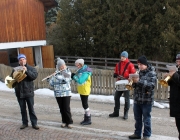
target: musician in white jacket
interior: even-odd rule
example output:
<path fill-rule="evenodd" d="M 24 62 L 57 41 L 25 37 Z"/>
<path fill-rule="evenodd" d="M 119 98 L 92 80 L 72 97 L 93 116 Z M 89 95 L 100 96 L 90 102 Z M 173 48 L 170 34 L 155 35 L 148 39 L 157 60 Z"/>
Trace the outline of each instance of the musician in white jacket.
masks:
<path fill-rule="evenodd" d="M 63 128 L 65 127 L 72 128 L 73 121 L 72 118 L 70 107 L 71 89 L 70 83 L 71 81 L 71 72 L 67 67 L 63 59 L 57 58 L 57 70 L 51 78 L 47 80 L 52 87 L 54 88 L 54 95 L 58 104 L 60 111 L 60 113 L 62 117 L 62 122 L 61 127 Z"/>

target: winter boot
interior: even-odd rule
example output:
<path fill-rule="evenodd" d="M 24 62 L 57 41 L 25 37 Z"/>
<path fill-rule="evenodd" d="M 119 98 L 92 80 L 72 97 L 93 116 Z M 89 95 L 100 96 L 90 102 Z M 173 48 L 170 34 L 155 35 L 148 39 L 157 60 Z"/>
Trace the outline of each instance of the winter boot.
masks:
<path fill-rule="evenodd" d="M 91 115 L 89 116 L 85 115 L 85 121 L 82 123 L 80 124 L 85 125 L 90 125 L 91 123 Z"/>
<path fill-rule="evenodd" d="M 109 114 L 109 117 L 119 117 L 119 109 L 115 109 L 114 107 L 114 112 L 111 114 Z"/>
<path fill-rule="evenodd" d="M 124 109 L 124 114 L 123 119 L 126 120 L 128 119 L 128 109 Z"/>
<path fill-rule="evenodd" d="M 85 122 L 86 120 L 86 114 L 84 114 L 84 120 L 81 122 L 79 123 L 81 124 Z"/>

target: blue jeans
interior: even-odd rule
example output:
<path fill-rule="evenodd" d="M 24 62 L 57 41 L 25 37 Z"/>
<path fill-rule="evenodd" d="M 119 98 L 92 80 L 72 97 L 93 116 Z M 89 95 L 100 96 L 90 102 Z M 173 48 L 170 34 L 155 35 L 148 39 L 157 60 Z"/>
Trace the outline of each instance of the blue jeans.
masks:
<path fill-rule="evenodd" d="M 152 109 L 152 105 L 150 104 L 134 104 L 133 108 L 135 121 L 135 130 L 134 134 L 138 135 L 136 136 L 141 136 L 142 131 L 142 127 L 144 123 L 144 130 L 143 137 L 150 137 L 151 135 L 151 114 L 150 114 Z"/>
<path fill-rule="evenodd" d="M 20 107 L 22 118 L 22 123 L 26 125 L 28 125 L 28 120 L 26 106 L 26 102 L 28 107 L 29 113 L 29 114 L 32 126 L 37 125 L 37 119 L 36 115 L 34 111 L 34 97 L 22 98 L 17 97 L 18 102 Z"/>

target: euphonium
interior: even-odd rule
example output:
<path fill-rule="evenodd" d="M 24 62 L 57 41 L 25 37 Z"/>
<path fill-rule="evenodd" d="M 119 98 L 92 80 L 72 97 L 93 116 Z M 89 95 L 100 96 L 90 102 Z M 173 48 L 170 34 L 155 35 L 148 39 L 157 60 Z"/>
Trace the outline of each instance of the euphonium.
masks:
<path fill-rule="evenodd" d="M 168 85 L 168 81 L 171 77 L 172 76 L 167 76 L 165 79 L 159 80 L 159 83 L 163 86 L 167 87 Z"/>

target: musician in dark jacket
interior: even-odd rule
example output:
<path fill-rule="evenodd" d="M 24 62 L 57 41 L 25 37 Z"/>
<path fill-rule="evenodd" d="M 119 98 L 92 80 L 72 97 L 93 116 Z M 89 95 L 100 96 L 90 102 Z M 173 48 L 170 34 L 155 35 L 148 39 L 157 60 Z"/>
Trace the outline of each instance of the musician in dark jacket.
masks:
<path fill-rule="evenodd" d="M 129 136 L 129 139 L 141 139 L 141 135 L 143 134 L 143 140 L 149 140 L 151 135 L 151 114 L 152 108 L 154 101 L 154 90 L 157 80 L 157 75 L 153 66 L 147 62 L 147 60 L 145 56 L 141 56 L 140 58 L 139 56 L 137 63 L 138 63 L 139 73 L 139 77 L 134 77 L 132 78 L 133 82 L 134 93 L 133 95 L 134 101 L 133 108 L 135 123 L 135 129 L 134 134 Z M 142 130 L 143 128 L 144 125 L 144 131 Z"/>
<path fill-rule="evenodd" d="M 34 87 L 33 80 L 35 80 L 37 78 L 38 74 L 35 68 L 32 67 L 27 64 L 26 56 L 23 54 L 19 54 L 18 56 L 19 66 L 22 66 L 23 71 L 25 71 L 25 73 L 26 77 L 21 81 L 17 82 L 16 86 L 15 87 L 15 91 L 17 99 L 18 102 L 20 107 L 22 118 L 22 125 L 20 128 L 20 129 L 24 129 L 24 128 L 28 127 L 28 118 L 26 108 L 27 105 L 29 112 L 29 114 L 32 126 L 34 129 L 38 130 L 39 128 L 37 124 L 37 118 L 34 109 Z M 17 71 L 13 70 L 11 76 L 16 79 L 17 75 L 16 77 L 15 72 Z"/>
<path fill-rule="evenodd" d="M 170 72 L 165 75 L 167 76 L 169 75 L 171 77 L 169 81 L 168 79 L 168 84 L 170 87 L 170 96 L 169 100 L 170 108 L 170 117 L 175 117 L 175 121 L 179 134 L 179 140 L 180 138 L 180 53 L 178 54 L 177 54 L 176 58 L 176 62 L 178 69 L 177 71 L 168 71 Z"/>

